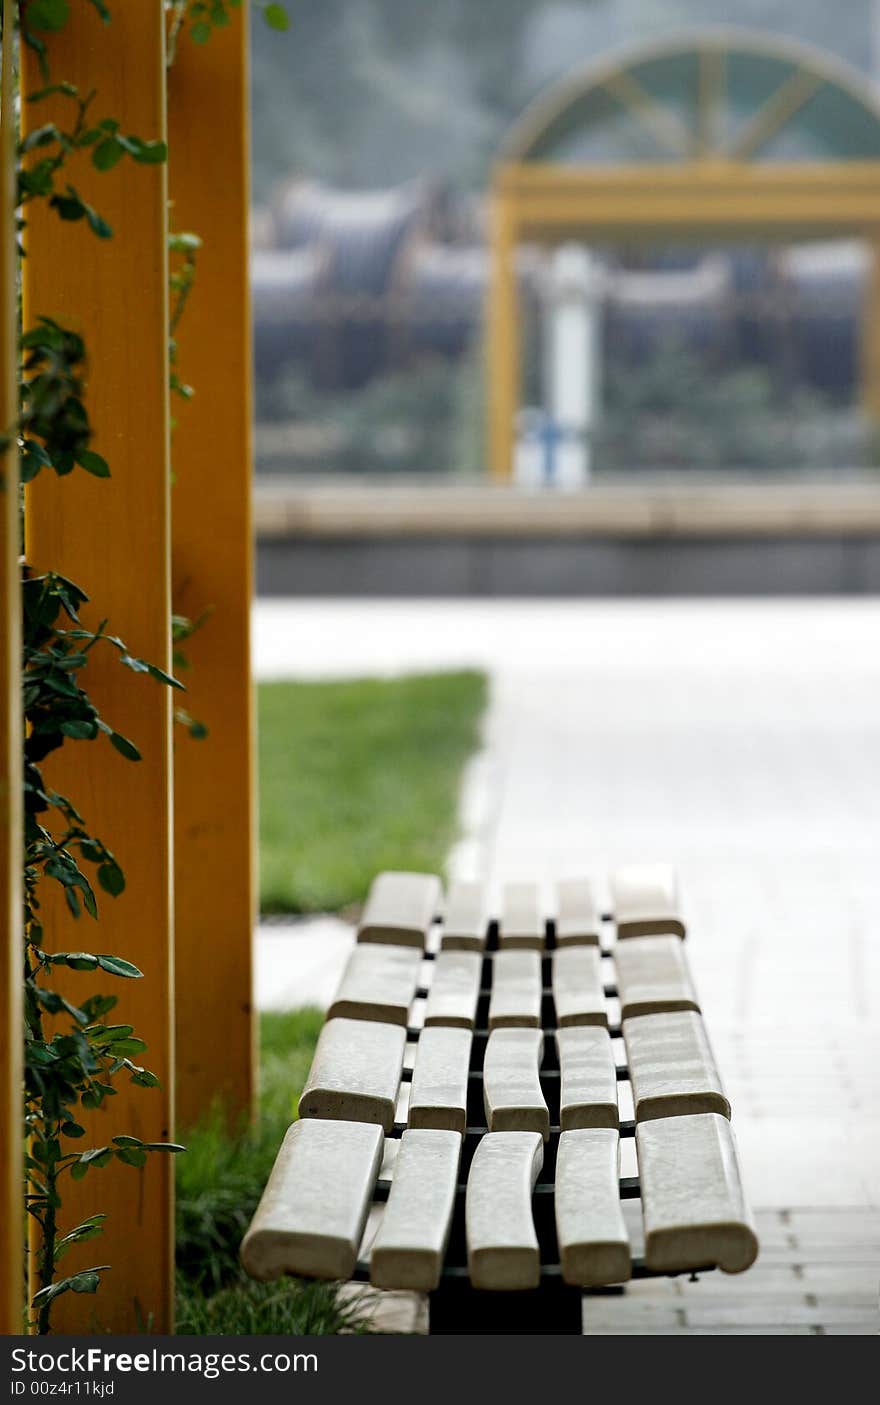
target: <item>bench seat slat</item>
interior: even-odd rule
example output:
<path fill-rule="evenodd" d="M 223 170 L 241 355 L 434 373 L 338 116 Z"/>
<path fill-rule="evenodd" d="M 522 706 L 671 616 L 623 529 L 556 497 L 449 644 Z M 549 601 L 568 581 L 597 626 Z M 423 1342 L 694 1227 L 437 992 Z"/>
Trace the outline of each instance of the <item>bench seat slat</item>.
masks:
<path fill-rule="evenodd" d="M 488 1132 L 479 1142 L 468 1176 L 465 1213 L 468 1266 L 474 1288 L 492 1290 L 532 1289 L 540 1283 L 540 1252 L 532 1214 L 532 1192 L 543 1163 L 543 1140 L 537 1132 Z"/>
<path fill-rule="evenodd" d="M 388 945 L 358 944 L 350 954 L 339 986 L 326 1018 L 341 1017 L 376 1021 L 406 1026 L 410 1007 L 418 985 L 422 956 L 416 948 Z"/>
<path fill-rule="evenodd" d="M 611 874 L 612 899 L 618 939 L 622 938 L 659 934 L 675 934 L 683 938 L 686 931 L 681 911 L 677 879 L 673 867 L 663 864 L 647 864 L 622 867 Z"/>
<path fill-rule="evenodd" d="M 433 975 L 427 1001 L 424 1020 L 425 1026 L 440 1025 L 469 1029 L 474 1028 L 478 1002 L 483 958 L 479 952 L 451 950 L 441 950 L 433 963 Z"/>
<path fill-rule="evenodd" d="M 660 1119 L 639 1125 L 635 1133 L 641 1185 L 646 1265 L 656 1271 L 690 1270 L 715 1266 L 732 1273 L 744 1271 L 756 1260 L 758 1247 L 755 1232 L 744 1198 L 734 1141 L 728 1119 L 716 1113 Z"/>
<path fill-rule="evenodd" d="M 483 1081 L 486 1122 L 490 1131 L 536 1131 L 546 1140 L 549 1136 L 549 1110 L 543 1095 L 539 1075 L 544 1046 L 544 1036 L 540 1029 L 496 1029 L 490 1033 L 486 1048 Z"/>
<path fill-rule="evenodd" d="M 588 879 L 562 880 L 556 885 L 557 905 L 556 932 L 556 943 L 559 948 L 569 945 L 600 945 L 600 926 L 599 911 L 593 886 Z"/>
<path fill-rule="evenodd" d="M 563 1027 L 573 1025 L 607 1025 L 608 1019 L 602 981 L 600 952 L 598 947 L 570 945 L 554 952 L 552 963 L 552 986 L 558 1026 Z"/>
<path fill-rule="evenodd" d="M 382 1156 L 383 1140 L 381 1127 L 362 1122 L 305 1120 L 294 1123 L 285 1136 L 259 1205 L 241 1247 L 241 1261 L 249 1275 L 266 1282 L 288 1273 L 328 1279 L 346 1279 L 352 1274 Z"/>
<path fill-rule="evenodd" d="M 619 1136 L 617 1131 L 602 1127 L 561 1132 L 558 1151 L 555 1186 L 555 1215 L 563 1279 L 570 1285 L 587 1287 L 624 1282 L 631 1277 L 631 1251 L 619 1195 Z"/>
<path fill-rule="evenodd" d="M 545 924 L 540 908 L 538 885 L 529 881 L 504 884 L 502 895 L 502 909 L 499 927 L 499 945 L 501 949 L 524 948 L 542 951 L 545 944 Z"/>
<path fill-rule="evenodd" d="M 624 1020 L 623 1029 L 637 1122 L 698 1113 L 716 1112 L 729 1118 L 730 1106 L 725 1096 L 700 1014 L 693 1011 L 640 1015 Z"/>
<path fill-rule="evenodd" d="M 488 926 L 486 889 L 482 883 L 460 881 L 452 884 L 448 894 L 443 924 L 442 948 L 452 950 L 484 951 L 486 945 Z"/>
<path fill-rule="evenodd" d="M 639 936 L 622 942 L 615 950 L 615 956 L 622 1018 L 646 1014 L 700 1009 L 688 967 L 683 943 L 678 936 Z"/>
<path fill-rule="evenodd" d="M 304 1118 L 329 1118 L 380 1124 L 389 1134 L 392 1129 L 406 1039 L 406 1030 L 398 1025 L 334 1017 L 326 1022 L 320 1034 L 310 1072 L 299 1103 L 299 1117 Z"/>
<path fill-rule="evenodd" d="M 595 1026 L 574 1026 L 557 1030 L 556 1037 L 560 1068 L 560 1124 L 562 1131 L 586 1128 L 617 1128 L 619 1124 L 616 1069 L 611 1039 L 606 1029 Z"/>
<path fill-rule="evenodd" d="M 490 1030 L 506 1027 L 526 1027 L 539 1028 L 541 1024 L 542 979 L 540 952 L 528 950 L 498 951 L 492 959 L 493 968 L 488 1020 Z"/>
<path fill-rule="evenodd" d="M 463 1136 L 466 1125 L 468 1078 L 472 1036 L 469 1030 L 440 1026 L 424 1028 L 420 1037 L 409 1098 L 408 1121 L 410 1127 L 452 1130 Z"/>
<path fill-rule="evenodd" d="M 441 906 L 442 892 L 440 881 L 436 875 L 411 872 L 386 871 L 379 874 L 372 883 L 357 934 L 358 941 L 414 946 L 424 951 L 429 929 Z"/>
<path fill-rule="evenodd" d="M 410 1129 L 403 1132 L 388 1200 L 370 1257 L 370 1278 L 375 1287 L 426 1292 L 433 1290 L 439 1282 L 452 1220 L 462 1140 L 455 1132 L 430 1129 Z"/>

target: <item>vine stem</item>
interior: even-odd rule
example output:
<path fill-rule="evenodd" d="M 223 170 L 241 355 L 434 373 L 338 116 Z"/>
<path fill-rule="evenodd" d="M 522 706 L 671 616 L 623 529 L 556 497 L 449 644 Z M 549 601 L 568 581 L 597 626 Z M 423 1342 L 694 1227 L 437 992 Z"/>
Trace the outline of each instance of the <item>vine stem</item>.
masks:
<path fill-rule="evenodd" d="M 56 1265 L 56 1250 L 57 1228 L 55 1203 L 57 1196 L 57 1170 L 54 1162 L 46 1170 L 47 1205 L 41 1223 L 41 1241 L 38 1264 L 39 1289 L 48 1288 L 54 1280 Z M 43 1299 L 40 1306 L 37 1324 L 37 1335 L 44 1335 L 50 1332 L 51 1299 Z"/>

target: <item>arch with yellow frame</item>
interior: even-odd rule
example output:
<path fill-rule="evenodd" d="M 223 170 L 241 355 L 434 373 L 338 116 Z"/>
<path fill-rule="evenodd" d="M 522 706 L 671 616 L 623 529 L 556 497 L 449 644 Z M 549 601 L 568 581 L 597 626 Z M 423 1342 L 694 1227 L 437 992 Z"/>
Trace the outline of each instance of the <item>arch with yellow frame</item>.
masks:
<path fill-rule="evenodd" d="M 861 73 L 805 44 L 726 28 L 704 31 L 620 51 L 560 81 L 531 104 L 511 131 L 494 170 L 490 194 L 491 268 L 487 314 L 487 417 L 489 466 L 493 477 L 505 481 L 512 473 L 515 417 L 520 393 L 520 334 L 515 259 L 520 242 L 553 245 L 567 241 L 760 238 L 768 241 L 859 236 L 873 247 L 873 269 L 863 323 L 863 396 L 868 412 L 880 419 L 880 93 Z"/>

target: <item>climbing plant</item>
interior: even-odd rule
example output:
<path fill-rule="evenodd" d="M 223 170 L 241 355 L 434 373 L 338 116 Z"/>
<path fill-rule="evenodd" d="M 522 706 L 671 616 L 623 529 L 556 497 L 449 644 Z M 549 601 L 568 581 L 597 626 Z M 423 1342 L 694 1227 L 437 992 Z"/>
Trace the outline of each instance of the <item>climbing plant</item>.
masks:
<path fill-rule="evenodd" d="M 23 610 L 24 812 L 25 1208 L 37 1225 L 35 1279 L 27 1327 L 40 1334 L 51 1330 L 53 1305 L 64 1293 L 95 1293 L 109 1265 L 97 1264 L 65 1276 L 60 1266 L 71 1247 L 100 1236 L 104 1217 L 100 1212 L 70 1227 L 63 1222 L 64 1186 L 117 1161 L 140 1170 L 150 1154 L 182 1151 L 180 1145 L 117 1134 L 98 1146 L 84 1146 L 85 1130 L 79 1117 L 116 1095 L 120 1078 L 147 1090 L 159 1085 L 156 1076 L 140 1060 L 147 1047 L 131 1025 L 109 1021 L 118 997 L 106 991 L 106 980 L 139 980 L 141 972 L 123 956 L 92 950 L 59 951 L 46 926 L 44 899 L 47 887 L 58 887 L 73 918 L 99 919 L 98 895 L 116 899 L 125 889 L 125 875 L 106 838 L 92 832 L 75 799 L 56 792 L 44 773 L 44 762 L 65 747 L 90 743 L 109 745 L 129 765 L 142 761 L 136 741 L 118 732 L 89 696 L 83 678 L 95 649 L 113 650 L 123 668 L 178 691 L 182 684 L 157 665 L 133 655 L 104 619 L 95 629 L 83 625 L 79 611 L 89 601 L 85 588 L 50 570 L 37 576 L 25 564 L 22 585 Z M 100 95 L 52 77 L 51 38 L 65 27 L 76 4 L 92 6 L 105 24 L 111 22 L 113 5 L 102 0 L 18 0 L 19 36 L 37 57 L 45 85 L 26 99 L 33 106 L 51 99 L 68 117 L 33 124 L 20 144 L 18 168 L 19 225 L 25 229 L 30 203 L 41 199 L 62 223 L 83 221 L 99 240 L 112 238 L 112 227 L 76 187 L 75 167 L 84 158 L 104 174 L 126 159 L 147 165 L 166 161 L 165 143 L 124 131 L 117 118 L 99 114 Z M 59 478 L 80 470 L 102 480 L 112 477 L 112 464 L 93 449 L 86 390 L 87 348 L 81 336 L 44 310 L 21 335 L 18 447 L 24 483 L 51 469 Z M 182 37 L 201 44 L 226 23 L 241 0 L 166 0 L 170 59 Z M 180 233 L 169 240 L 175 261 L 171 286 L 169 376 L 172 391 L 186 399 L 192 392 L 178 374 L 175 332 L 192 287 L 199 238 Z M 101 988 L 75 998 L 68 979 L 60 989 L 53 980 L 60 969 L 101 980 Z M 171 620 L 175 665 L 185 663 L 180 645 L 203 621 Z M 260 3 L 266 22 L 277 30 L 288 27 L 284 6 Z M 178 716 L 196 737 L 205 731 L 179 708 Z"/>

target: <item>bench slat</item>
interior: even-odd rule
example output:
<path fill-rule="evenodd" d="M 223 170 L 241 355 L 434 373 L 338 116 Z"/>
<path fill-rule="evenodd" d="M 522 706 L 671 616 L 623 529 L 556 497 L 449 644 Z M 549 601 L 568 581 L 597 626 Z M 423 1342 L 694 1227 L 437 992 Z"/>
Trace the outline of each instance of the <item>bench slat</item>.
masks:
<path fill-rule="evenodd" d="M 745 1271 L 755 1260 L 759 1246 L 744 1197 L 736 1152 L 729 1121 L 717 1113 L 659 1119 L 637 1126 L 636 1143 L 640 1174 L 647 1267 L 657 1271 L 692 1270 L 716 1265 L 730 1273 Z"/>
<path fill-rule="evenodd" d="M 688 967 L 683 943 L 678 936 L 636 937 L 622 942 L 615 950 L 615 957 L 622 1019 L 644 1014 L 690 1010 L 700 1011 Z"/>
<path fill-rule="evenodd" d="M 285 1136 L 254 1218 L 241 1244 L 241 1261 L 249 1276 L 268 1282 L 288 1273 L 330 1279 L 346 1279 L 352 1274 L 383 1152 L 382 1128 L 362 1122 L 341 1121 L 329 1122 L 305 1120 L 294 1123 Z"/>
<path fill-rule="evenodd" d="M 451 1130 L 463 1135 L 466 1125 L 468 1078 L 472 1036 L 470 1030 L 438 1026 L 423 1029 L 418 1044 L 418 1049 L 409 1098 L 408 1121 L 410 1127 Z"/>
<path fill-rule="evenodd" d="M 559 1141 L 555 1186 L 555 1214 L 563 1279 L 569 1284 L 586 1287 L 624 1282 L 631 1277 L 631 1251 L 619 1197 L 619 1136 L 617 1131 L 602 1127 L 563 1132 Z"/>
<path fill-rule="evenodd" d="M 537 1132 L 491 1132 L 483 1136 L 476 1150 L 467 1182 L 465 1216 L 469 1275 L 474 1288 L 493 1290 L 532 1289 L 540 1283 L 540 1254 L 531 1209 L 532 1192 L 543 1163 L 543 1140 Z"/>
<path fill-rule="evenodd" d="M 410 1007 L 416 992 L 422 959 L 421 953 L 416 948 L 384 945 L 364 944 L 355 946 L 349 957 L 338 989 L 328 1012 L 327 1018 L 341 1017 L 376 1021 L 406 1026 Z"/>
<path fill-rule="evenodd" d="M 540 1027 L 542 991 L 541 957 L 539 952 L 528 950 L 498 951 L 493 958 L 493 975 L 488 1018 L 490 1030 L 505 1027 Z"/>
<path fill-rule="evenodd" d="M 624 1020 L 623 1029 L 637 1121 L 699 1113 L 717 1112 L 729 1118 L 730 1111 L 708 1041 L 701 1016 L 692 1010 L 672 1013 L 641 1015 Z"/>
<path fill-rule="evenodd" d="M 371 886 L 357 935 L 358 942 L 372 942 L 415 946 L 424 950 L 428 932 L 441 905 L 442 895 L 440 880 L 436 875 L 408 872 L 385 871 L 376 876 Z"/>
<path fill-rule="evenodd" d="M 486 1048 L 484 1070 L 484 1104 L 487 1125 L 490 1131 L 532 1131 L 540 1133 L 545 1141 L 549 1136 L 549 1111 L 544 1098 L 539 1076 L 544 1047 L 544 1036 L 540 1029 L 505 1028 L 491 1031 Z"/>
<path fill-rule="evenodd" d="M 434 970 L 426 1006 L 424 1022 L 426 1027 L 436 1025 L 472 1029 L 475 1025 L 483 959 L 481 953 L 446 949 L 440 952 L 433 963 Z"/>
<path fill-rule="evenodd" d="M 662 934 L 676 934 L 683 938 L 686 930 L 681 911 L 677 879 L 673 867 L 663 864 L 630 865 L 617 869 L 611 876 L 611 891 L 618 938 Z"/>
<path fill-rule="evenodd" d="M 619 1124 L 616 1069 L 611 1039 L 606 1029 L 595 1026 L 574 1026 L 557 1030 L 556 1038 L 560 1067 L 560 1124 L 562 1131 L 589 1128 L 617 1128 Z"/>
<path fill-rule="evenodd" d="M 607 1025 L 608 1019 L 602 981 L 600 952 L 598 947 L 570 945 L 554 952 L 552 963 L 552 986 L 558 1026 L 563 1027 L 574 1025 Z"/>
<path fill-rule="evenodd" d="M 310 1072 L 299 1103 L 299 1117 L 304 1118 L 330 1118 L 379 1124 L 389 1133 L 392 1129 L 407 1032 L 398 1025 L 334 1017 L 325 1023 L 319 1038 Z"/>
<path fill-rule="evenodd" d="M 438 1286 L 452 1220 L 462 1139 L 452 1131 L 419 1129 L 403 1132 L 388 1200 L 370 1257 L 370 1278 L 375 1287 L 427 1292 Z"/>
<path fill-rule="evenodd" d="M 486 887 L 482 883 L 460 881 L 452 884 L 448 895 L 444 917 L 442 943 L 444 949 L 481 951 L 485 949 L 488 926 Z"/>
<path fill-rule="evenodd" d="M 508 883 L 503 886 L 501 916 L 499 926 L 499 945 L 502 949 L 513 948 L 523 948 L 543 950 L 545 943 L 545 922 L 540 910 L 539 889 L 536 883 Z"/>
<path fill-rule="evenodd" d="M 556 942 L 559 947 L 570 945 L 600 945 L 600 927 L 599 912 L 593 885 L 586 879 L 560 881 L 556 886 L 557 906 L 556 931 Z"/>

